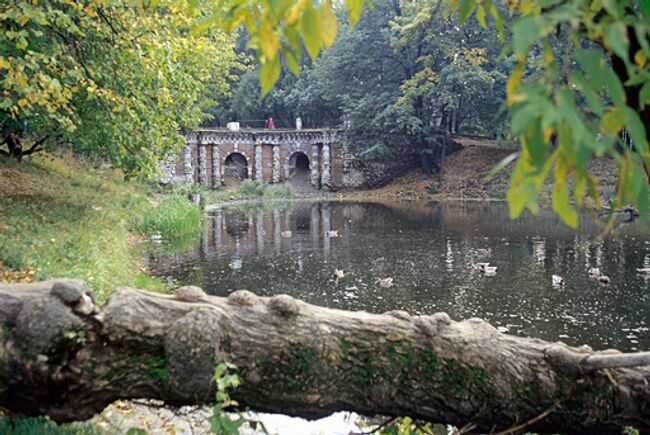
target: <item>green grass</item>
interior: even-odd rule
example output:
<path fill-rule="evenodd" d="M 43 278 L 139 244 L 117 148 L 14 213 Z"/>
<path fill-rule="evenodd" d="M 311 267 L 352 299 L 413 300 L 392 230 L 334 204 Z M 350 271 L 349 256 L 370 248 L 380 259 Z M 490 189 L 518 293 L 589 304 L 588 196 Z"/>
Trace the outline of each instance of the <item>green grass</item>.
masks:
<path fill-rule="evenodd" d="M 244 180 L 238 187 L 236 190 L 223 192 L 224 191 L 215 191 L 207 194 L 208 201 L 213 202 L 229 199 L 264 198 L 285 198 L 295 196 L 295 193 L 289 184 L 270 184 L 259 181 Z"/>
<path fill-rule="evenodd" d="M 41 435 L 98 435 L 102 433 L 93 423 L 73 423 L 58 425 L 52 421 L 45 417 L 37 417 L 33 418 L 4 418 L 0 419 L 0 434 Z"/>
<path fill-rule="evenodd" d="M 136 225 L 136 230 L 146 235 L 159 234 L 166 239 L 170 239 L 195 234 L 200 222 L 200 210 L 199 206 L 190 202 L 184 197 L 175 195 L 163 199 L 156 207 L 148 208 L 143 214 L 141 219 Z"/>
<path fill-rule="evenodd" d="M 143 182 L 125 181 L 121 173 L 109 168 L 99 168 L 68 153 L 59 155 L 41 154 L 19 163 L 0 158 L 0 281 L 27 281 L 63 277 L 83 279 L 92 287 L 98 300 L 103 301 L 113 287 L 125 285 L 153 290 L 166 290 L 166 285 L 161 280 L 149 277 L 141 271 L 143 260 L 141 249 L 133 242 L 139 238 L 133 230 L 138 229 L 168 234 L 187 233 L 192 222 L 198 231 L 198 208 L 178 196 L 161 199 L 157 205 L 153 190 Z"/>

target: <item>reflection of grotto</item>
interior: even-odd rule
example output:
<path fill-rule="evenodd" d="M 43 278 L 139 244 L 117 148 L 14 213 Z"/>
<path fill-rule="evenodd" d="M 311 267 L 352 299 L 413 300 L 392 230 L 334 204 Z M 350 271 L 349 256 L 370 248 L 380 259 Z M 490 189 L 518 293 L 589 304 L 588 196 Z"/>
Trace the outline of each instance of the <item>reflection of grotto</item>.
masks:
<path fill-rule="evenodd" d="M 248 233 L 249 229 L 249 220 L 245 213 L 241 211 L 234 209 L 226 210 L 225 216 L 225 220 L 226 232 L 231 236 L 235 238 L 243 237 Z"/>
<path fill-rule="evenodd" d="M 296 211 L 294 216 L 296 229 L 299 230 L 304 230 L 306 231 L 310 229 L 311 217 L 311 210 L 306 210 L 300 209 Z"/>

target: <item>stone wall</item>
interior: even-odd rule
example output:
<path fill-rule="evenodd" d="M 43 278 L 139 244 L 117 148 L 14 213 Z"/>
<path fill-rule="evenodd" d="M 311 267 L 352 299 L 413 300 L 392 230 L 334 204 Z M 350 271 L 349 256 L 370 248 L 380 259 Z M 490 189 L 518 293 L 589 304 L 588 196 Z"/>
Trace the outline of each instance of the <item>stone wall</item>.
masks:
<path fill-rule="evenodd" d="M 188 183 L 196 183 L 208 186 L 219 187 L 227 177 L 236 177 L 238 173 L 243 178 L 273 183 L 285 181 L 291 173 L 292 156 L 303 154 L 308 159 L 311 173 L 310 182 L 314 188 L 334 189 L 342 187 L 344 164 L 338 160 L 342 157 L 340 143 L 344 138 L 344 134 L 335 130 L 316 130 L 286 131 L 268 130 L 248 132 L 234 132 L 223 130 L 202 130 L 188 133 L 186 145 L 177 157 L 176 162 L 166 162 L 163 166 L 164 177 L 161 181 L 174 181 Z M 247 172 L 240 170 L 244 165 Z"/>

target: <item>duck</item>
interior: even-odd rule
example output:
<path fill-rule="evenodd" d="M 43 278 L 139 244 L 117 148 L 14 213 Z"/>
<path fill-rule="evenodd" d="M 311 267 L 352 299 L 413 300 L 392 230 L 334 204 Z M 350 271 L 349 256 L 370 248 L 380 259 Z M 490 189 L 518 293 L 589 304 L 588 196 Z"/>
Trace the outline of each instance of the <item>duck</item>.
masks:
<path fill-rule="evenodd" d="M 496 274 L 497 270 L 497 266 L 492 266 L 488 263 L 484 262 L 480 263 L 474 263 L 472 266 L 473 269 L 478 270 L 483 273 L 489 276 L 492 276 Z"/>
<path fill-rule="evenodd" d="M 610 284 L 611 282 L 611 278 L 606 275 L 601 275 L 597 277 L 598 282 L 604 284 Z"/>
<path fill-rule="evenodd" d="M 488 266 L 490 265 L 483 267 L 482 272 L 487 276 L 491 276 L 495 275 L 497 270 L 497 266 Z"/>
<path fill-rule="evenodd" d="M 288 230 L 287 231 L 283 231 L 281 232 L 281 236 L 284 238 L 288 238 L 292 237 L 292 231 Z"/>
<path fill-rule="evenodd" d="M 382 288 L 388 288 L 392 287 L 393 283 L 393 278 L 391 277 L 386 277 L 388 278 L 379 279 L 375 282 Z"/>
<path fill-rule="evenodd" d="M 331 230 L 327 232 L 328 236 L 328 237 L 332 238 L 337 237 L 339 237 L 338 230 Z"/>
<path fill-rule="evenodd" d="M 553 274 L 552 277 L 552 286 L 555 287 L 565 286 L 565 281 L 563 277 L 559 276 L 560 275 Z"/>
<path fill-rule="evenodd" d="M 345 276 L 344 270 L 336 269 L 335 268 L 334 275 L 337 280 L 340 279 L 344 278 Z"/>
<path fill-rule="evenodd" d="M 588 275 L 592 278 L 597 278 L 602 275 L 600 268 L 596 267 L 589 268 Z"/>

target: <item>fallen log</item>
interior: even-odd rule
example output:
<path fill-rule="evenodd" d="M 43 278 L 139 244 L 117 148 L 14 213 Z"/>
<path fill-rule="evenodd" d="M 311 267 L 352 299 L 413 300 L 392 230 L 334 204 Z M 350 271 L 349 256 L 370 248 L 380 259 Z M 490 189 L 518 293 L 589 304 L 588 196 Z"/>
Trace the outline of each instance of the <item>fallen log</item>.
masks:
<path fill-rule="evenodd" d="M 475 425 L 476 431 L 495 432 L 512 428 L 543 432 L 584 433 L 619 433 L 627 425 L 647 432 L 650 428 L 650 354 L 624 354 L 614 351 L 595 352 L 587 346 L 577 347 L 502 334 L 479 318 L 455 323 L 444 313 L 416 317 L 399 310 L 377 315 L 328 309 L 310 305 L 286 295 L 264 298 L 242 289 L 225 298 L 206 296 L 198 287 L 181 287 L 173 297 L 126 288 L 115 289 L 100 310 L 93 303 L 89 289 L 79 280 L 59 280 L 38 283 L 0 286 L 0 318 L 4 328 L 0 341 L 0 407 L 26 415 L 48 415 L 56 421 L 87 419 L 118 398 L 148 398 L 164 400 L 171 405 L 204 403 L 213 397 L 209 380 L 220 361 L 238 365 L 242 385 L 233 396 L 251 409 L 315 418 L 343 409 L 370 415 L 407 416 L 460 426 Z"/>

